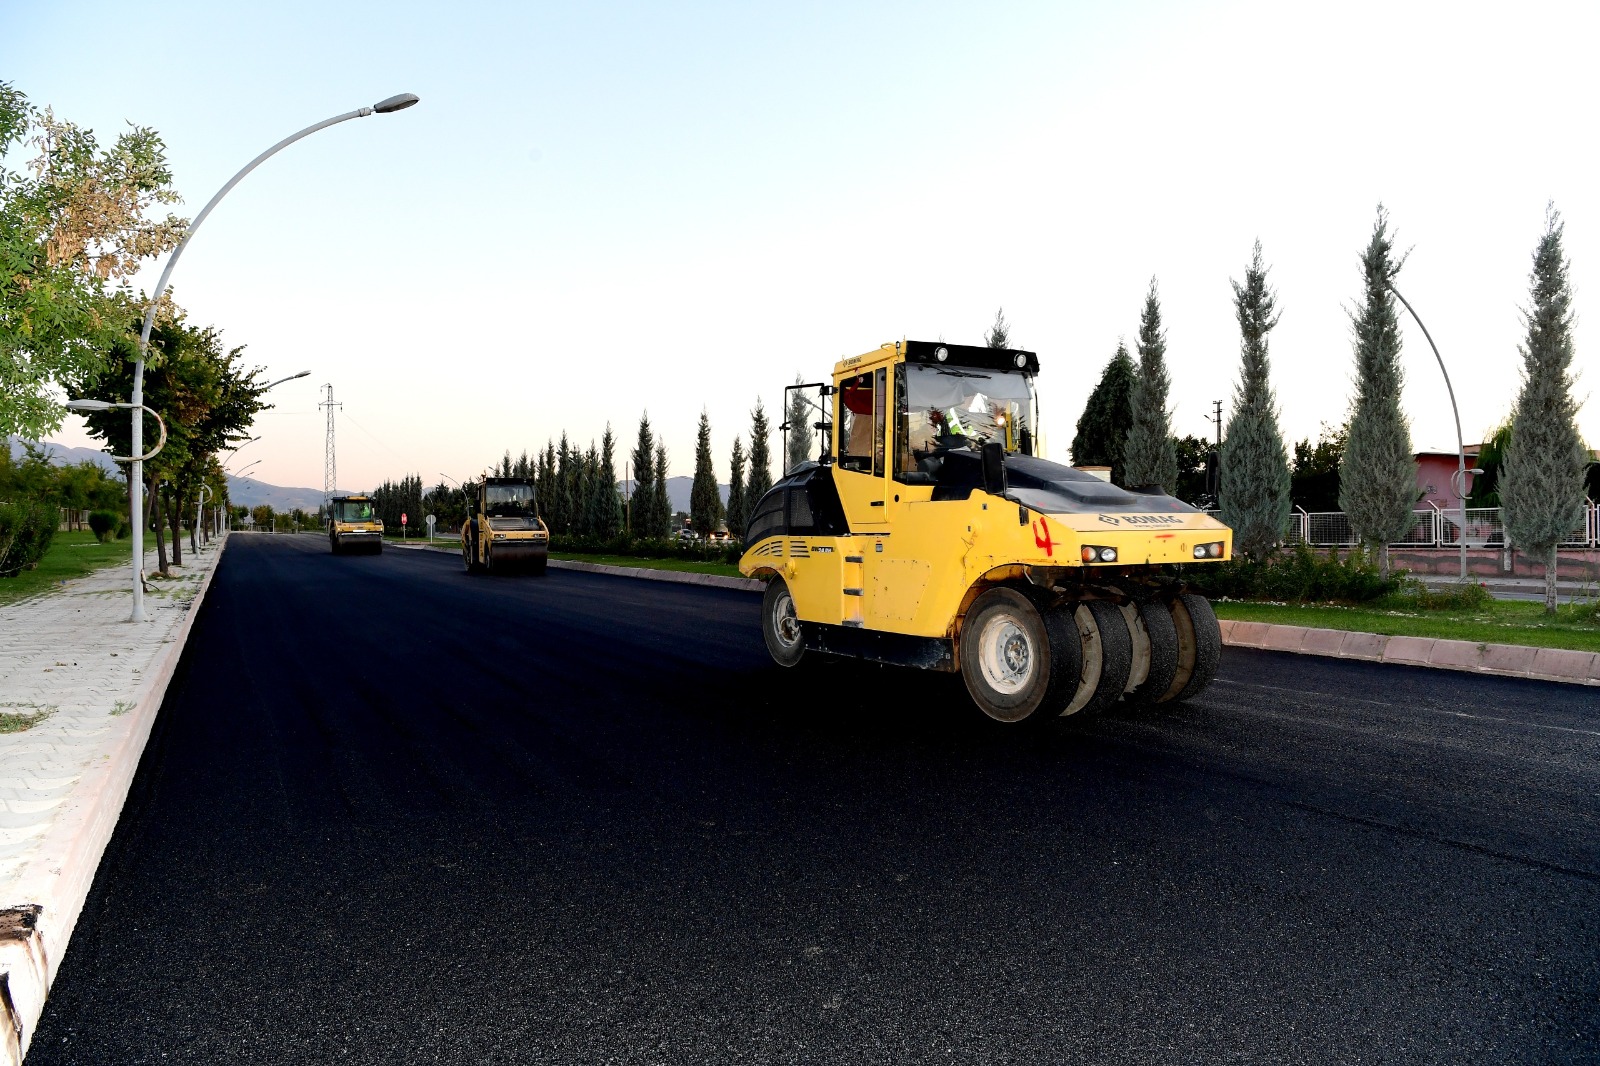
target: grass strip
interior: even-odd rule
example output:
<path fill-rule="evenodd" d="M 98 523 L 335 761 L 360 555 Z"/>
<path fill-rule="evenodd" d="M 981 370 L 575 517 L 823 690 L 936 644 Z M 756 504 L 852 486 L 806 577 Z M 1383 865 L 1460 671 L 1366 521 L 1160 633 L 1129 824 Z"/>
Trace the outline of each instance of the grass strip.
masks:
<path fill-rule="evenodd" d="M 737 566 L 725 563 L 678 558 L 643 558 L 627 556 L 596 554 L 552 552 L 549 558 L 614 566 L 709 574 L 732 577 L 741 577 Z"/>
<path fill-rule="evenodd" d="M 48 591 L 66 581 L 83 577 L 105 567 L 128 563 L 131 556 L 131 541 L 127 539 L 103 544 L 97 542 L 92 531 L 57 532 L 47 551 L 35 569 L 22 571 L 14 577 L 0 579 L 0 604 L 14 603 Z"/>
<path fill-rule="evenodd" d="M 1424 609 L 1383 600 L 1374 605 L 1291 604 L 1220 600 L 1212 602 L 1218 618 L 1380 634 L 1454 639 L 1478 643 L 1497 643 L 1600 652 L 1600 621 L 1595 603 L 1564 604 L 1553 617 L 1545 616 L 1542 603 L 1497 601 L 1478 607 L 1455 609 Z"/>

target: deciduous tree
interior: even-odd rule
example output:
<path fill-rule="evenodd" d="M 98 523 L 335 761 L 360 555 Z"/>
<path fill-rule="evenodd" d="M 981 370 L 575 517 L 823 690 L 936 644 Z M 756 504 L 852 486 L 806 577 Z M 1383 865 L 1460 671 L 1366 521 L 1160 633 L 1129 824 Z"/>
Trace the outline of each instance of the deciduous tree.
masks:
<path fill-rule="evenodd" d="M 69 382 L 92 384 L 107 367 L 118 340 L 143 308 L 126 283 L 145 261 L 171 248 L 181 236 L 186 222 L 171 215 L 159 220 L 145 217 L 149 207 L 177 202 L 160 137 L 151 129 L 135 126 L 120 135 L 113 147 L 102 149 L 91 132 L 34 107 L 10 83 L 0 83 L 0 384 L 0 435 L 44 436 L 59 427 L 64 411 L 51 392 Z M 30 144 L 39 151 L 23 173 L 5 164 L 19 145 Z"/>

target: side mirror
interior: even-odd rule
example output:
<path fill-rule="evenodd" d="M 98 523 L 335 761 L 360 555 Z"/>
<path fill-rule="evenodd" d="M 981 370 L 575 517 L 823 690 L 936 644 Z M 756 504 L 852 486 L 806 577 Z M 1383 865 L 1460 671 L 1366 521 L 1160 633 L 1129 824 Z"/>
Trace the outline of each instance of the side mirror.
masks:
<path fill-rule="evenodd" d="M 997 496 L 1003 496 L 1007 490 L 1007 480 L 1004 462 L 1005 453 L 1003 444 L 999 442 L 991 442 L 983 445 L 981 455 L 984 492 Z"/>

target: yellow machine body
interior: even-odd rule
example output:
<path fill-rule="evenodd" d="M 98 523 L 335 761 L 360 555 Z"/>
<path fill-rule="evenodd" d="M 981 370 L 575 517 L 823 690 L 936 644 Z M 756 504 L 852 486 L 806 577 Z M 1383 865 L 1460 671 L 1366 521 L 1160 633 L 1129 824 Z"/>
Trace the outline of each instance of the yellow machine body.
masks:
<path fill-rule="evenodd" d="M 473 501 L 473 514 L 460 530 L 463 561 L 468 572 L 507 572 L 517 570 L 543 573 L 548 562 L 549 530 L 539 515 L 533 483 L 527 479 L 485 477 L 479 481 Z"/>
<path fill-rule="evenodd" d="M 330 498 L 329 504 L 328 531 L 331 550 L 335 554 L 358 552 L 379 553 L 382 549 L 384 525 L 377 515 L 373 498 L 364 494 Z"/>
<path fill-rule="evenodd" d="M 1155 489 L 1129 491 L 1039 457 L 1033 378 L 1039 367 L 1035 353 L 911 341 L 892 344 L 836 364 L 830 385 L 816 386 L 824 431 L 818 462 L 798 464 L 753 506 L 740 571 L 770 582 L 762 620 L 775 660 L 793 666 L 806 648 L 970 674 L 981 665 L 997 688 L 967 685 L 986 712 L 1008 721 L 1030 714 L 1042 702 L 1062 702 L 1068 714 L 1087 704 L 1103 705 L 1150 682 L 1149 702 L 1189 698 L 1213 677 L 1221 638 L 1208 604 L 1188 591 L 1175 565 L 1220 563 L 1232 557 L 1232 532 L 1218 520 Z M 964 659 L 962 633 L 969 611 L 988 611 L 998 602 L 986 646 Z M 1071 684 L 1035 672 L 1043 670 L 1073 670 Z"/>

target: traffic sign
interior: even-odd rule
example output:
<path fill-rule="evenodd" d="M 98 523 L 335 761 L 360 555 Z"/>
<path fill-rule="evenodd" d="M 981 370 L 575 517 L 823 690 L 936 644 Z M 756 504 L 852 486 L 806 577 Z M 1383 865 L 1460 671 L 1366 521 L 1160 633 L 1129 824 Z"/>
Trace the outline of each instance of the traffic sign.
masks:
<path fill-rule="evenodd" d="M 406 513 L 402 513 L 400 520 L 402 525 L 403 526 L 407 524 L 407 517 Z"/>

